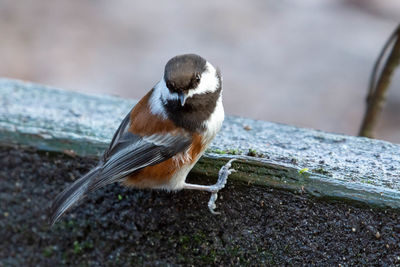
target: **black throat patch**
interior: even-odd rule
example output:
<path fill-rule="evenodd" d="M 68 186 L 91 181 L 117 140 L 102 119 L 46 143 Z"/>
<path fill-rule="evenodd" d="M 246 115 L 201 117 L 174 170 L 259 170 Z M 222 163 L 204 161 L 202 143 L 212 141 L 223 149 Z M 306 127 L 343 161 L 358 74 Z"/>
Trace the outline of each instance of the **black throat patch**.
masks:
<path fill-rule="evenodd" d="M 204 122 L 211 117 L 210 116 L 214 111 L 219 97 L 222 89 L 220 76 L 218 76 L 219 82 L 219 86 L 216 91 L 198 95 L 194 95 L 190 98 L 188 98 L 184 106 L 182 106 L 179 100 L 170 100 L 165 103 L 164 104 L 168 117 L 174 122 L 177 127 L 180 127 L 191 132 L 195 132 L 202 133 L 205 129 Z"/>

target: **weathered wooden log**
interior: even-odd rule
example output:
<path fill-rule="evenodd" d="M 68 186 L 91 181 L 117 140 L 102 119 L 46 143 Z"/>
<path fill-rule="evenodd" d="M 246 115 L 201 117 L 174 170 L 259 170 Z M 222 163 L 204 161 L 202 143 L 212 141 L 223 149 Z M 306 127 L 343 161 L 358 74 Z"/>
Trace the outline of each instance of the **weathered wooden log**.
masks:
<path fill-rule="evenodd" d="M 230 179 L 239 179 L 252 183 L 284 189 L 309 192 L 312 196 L 354 200 L 385 207 L 400 208 L 400 145 L 383 141 L 330 133 L 280 124 L 237 117 L 228 116 L 220 133 L 193 171 L 217 176 L 219 168 L 230 158 L 239 158 L 232 165 L 238 172 L 231 174 Z M 33 146 L 40 149 L 70 153 L 86 156 L 99 156 L 106 147 L 119 123 L 136 102 L 112 96 L 84 94 L 50 88 L 41 85 L 6 79 L 0 79 L 0 145 L 15 144 Z"/>

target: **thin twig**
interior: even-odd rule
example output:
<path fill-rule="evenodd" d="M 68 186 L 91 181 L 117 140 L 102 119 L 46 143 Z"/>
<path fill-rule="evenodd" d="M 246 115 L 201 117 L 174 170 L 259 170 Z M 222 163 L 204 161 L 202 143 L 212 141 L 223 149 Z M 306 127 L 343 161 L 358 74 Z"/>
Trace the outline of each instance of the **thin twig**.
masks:
<path fill-rule="evenodd" d="M 368 94 L 367 101 L 369 101 L 369 98 L 373 96 L 372 95 L 375 90 L 377 81 L 376 77 L 377 75 L 383 59 L 385 55 L 389 48 L 393 43 L 398 34 L 398 32 L 400 29 L 400 23 L 394 32 L 392 32 L 392 33 L 386 42 L 379 55 L 374 65 L 370 78 L 369 86 L 369 90 Z"/>
<path fill-rule="evenodd" d="M 377 120 L 378 116 L 381 112 L 386 97 L 386 93 L 390 83 L 393 72 L 400 62 L 400 23 L 385 44 L 374 66 L 371 76 L 367 100 L 367 107 L 359 133 L 360 136 L 363 136 L 373 138 L 373 133 Z M 385 55 L 390 46 L 392 48 L 380 74 L 379 79 L 376 79 L 379 68 Z"/>

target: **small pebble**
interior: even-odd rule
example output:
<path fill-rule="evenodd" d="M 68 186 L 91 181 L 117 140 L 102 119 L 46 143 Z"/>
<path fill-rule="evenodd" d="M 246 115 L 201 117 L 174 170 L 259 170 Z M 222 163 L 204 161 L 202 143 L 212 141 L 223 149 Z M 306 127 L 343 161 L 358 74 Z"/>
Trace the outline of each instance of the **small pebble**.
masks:
<path fill-rule="evenodd" d="M 248 125 L 244 125 L 243 128 L 244 129 L 247 131 L 250 131 L 252 128 Z"/>
<path fill-rule="evenodd" d="M 76 178 L 72 173 L 69 173 L 69 175 L 70 179 L 74 181 Z"/>
<path fill-rule="evenodd" d="M 378 240 L 381 236 L 382 235 L 378 232 L 376 232 L 375 236 Z"/>
<path fill-rule="evenodd" d="M 63 150 L 63 153 L 71 157 L 76 157 L 76 152 L 74 150 L 70 150 L 66 149 L 67 150 Z"/>

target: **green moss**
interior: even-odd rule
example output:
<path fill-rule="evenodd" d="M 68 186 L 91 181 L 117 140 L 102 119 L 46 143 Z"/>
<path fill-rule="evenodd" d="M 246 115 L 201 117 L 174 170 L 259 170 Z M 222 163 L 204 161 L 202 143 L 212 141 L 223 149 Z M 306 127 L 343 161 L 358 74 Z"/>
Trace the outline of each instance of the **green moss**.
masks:
<path fill-rule="evenodd" d="M 92 242 L 90 241 L 78 242 L 80 241 L 75 240 L 73 244 L 73 252 L 76 254 L 81 254 L 84 250 L 88 249 L 92 249 L 94 246 Z"/>
<path fill-rule="evenodd" d="M 255 149 L 251 149 L 251 147 L 248 151 L 247 155 L 249 156 L 256 157 L 257 155 L 257 151 Z"/>
<path fill-rule="evenodd" d="M 230 149 L 226 152 L 228 152 L 228 154 L 237 155 L 243 154 L 241 153 L 243 152 L 238 149 Z"/>
<path fill-rule="evenodd" d="M 46 247 L 45 247 L 42 253 L 43 255 L 44 256 L 48 258 L 52 256 L 54 252 L 54 246 L 48 246 Z"/>
<path fill-rule="evenodd" d="M 250 148 L 247 153 L 248 156 L 262 158 L 263 158 L 267 156 L 262 153 L 258 152 L 254 149 L 252 149 Z"/>
<path fill-rule="evenodd" d="M 75 224 L 75 221 L 73 220 L 69 220 L 66 222 L 66 226 L 70 228 L 73 228 Z"/>
<path fill-rule="evenodd" d="M 213 153 L 223 155 L 227 154 L 234 155 L 239 155 L 243 152 L 238 149 L 233 149 L 223 150 L 219 149 L 215 149 L 213 150 L 207 150 L 207 153 Z"/>
<path fill-rule="evenodd" d="M 75 240 L 73 244 L 73 250 L 75 254 L 81 253 L 83 250 L 83 249 L 80 243 L 76 240 Z"/>
<path fill-rule="evenodd" d="M 190 241 L 190 237 L 188 236 L 182 236 L 179 238 L 179 242 L 185 244 L 186 244 Z"/>
<path fill-rule="evenodd" d="M 191 238 L 188 236 L 183 236 L 179 237 L 179 243 L 181 246 L 181 247 L 184 251 L 188 251 L 190 248 Z M 174 243 L 175 241 L 176 240 L 171 240 L 171 243 Z"/>
<path fill-rule="evenodd" d="M 211 153 L 222 154 L 226 154 L 226 151 L 218 149 L 214 149 L 216 150 L 212 150 Z"/>
<path fill-rule="evenodd" d="M 308 168 L 304 168 L 298 171 L 299 174 L 303 174 L 307 172 L 308 171 L 310 170 Z"/>

